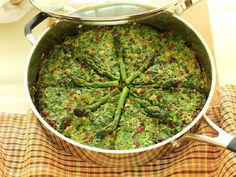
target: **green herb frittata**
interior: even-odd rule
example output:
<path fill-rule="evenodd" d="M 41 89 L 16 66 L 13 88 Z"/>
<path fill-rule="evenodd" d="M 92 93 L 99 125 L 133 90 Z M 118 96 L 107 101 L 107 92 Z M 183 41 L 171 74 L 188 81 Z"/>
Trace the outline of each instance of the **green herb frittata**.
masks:
<path fill-rule="evenodd" d="M 179 132 L 193 120 L 202 108 L 206 100 L 205 78 L 194 52 L 185 42 L 181 37 L 173 35 L 171 32 L 160 32 L 150 26 L 138 24 L 129 24 L 131 25 L 109 26 L 95 26 L 79 28 L 76 35 L 66 37 L 63 42 L 55 46 L 45 57 L 38 74 L 39 78 L 34 88 L 35 92 L 35 100 L 37 108 L 41 114 L 50 125 L 59 132 L 68 137 L 78 142 L 99 148 L 123 150 L 149 146 L 165 140 Z"/>

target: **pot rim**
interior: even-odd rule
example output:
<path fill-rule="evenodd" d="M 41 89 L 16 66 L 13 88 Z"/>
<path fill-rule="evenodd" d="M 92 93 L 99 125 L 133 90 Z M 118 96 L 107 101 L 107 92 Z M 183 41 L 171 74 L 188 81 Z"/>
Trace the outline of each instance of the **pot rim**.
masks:
<path fill-rule="evenodd" d="M 212 53 L 203 37 L 201 35 L 191 24 L 180 17 L 176 15 L 172 14 L 173 17 L 176 18 L 182 22 L 191 30 L 197 35 L 206 50 L 209 57 L 210 62 L 211 66 L 211 74 L 212 76 L 211 81 L 211 85 L 209 94 L 204 106 L 201 111 L 195 119 L 181 131 L 166 140 L 156 144 L 145 147 L 135 149 L 125 150 L 115 150 L 103 149 L 83 144 L 82 144 L 64 136 L 49 125 L 39 113 L 36 108 L 32 100 L 30 95 L 30 91 L 28 85 L 28 70 L 31 59 L 31 57 L 34 51 L 40 40 L 51 28 L 49 27 L 40 35 L 37 41 L 33 46 L 31 49 L 26 61 L 25 67 L 24 80 L 24 84 L 26 96 L 29 104 L 34 113 L 43 125 L 57 136 L 62 139 L 71 144 L 84 149 L 97 152 L 112 154 L 123 154 L 138 153 L 154 149 L 162 146 L 174 141 L 175 140 L 184 134 L 192 128 L 202 117 L 207 111 L 212 100 L 215 89 L 216 83 L 216 70 L 214 60 L 212 54 Z"/>

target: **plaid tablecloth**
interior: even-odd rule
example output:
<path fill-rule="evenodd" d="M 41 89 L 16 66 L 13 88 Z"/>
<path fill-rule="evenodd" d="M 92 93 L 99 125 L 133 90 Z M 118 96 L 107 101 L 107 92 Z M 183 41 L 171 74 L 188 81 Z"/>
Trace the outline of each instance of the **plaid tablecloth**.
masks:
<path fill-rule="evenodd" d="M 145 176 L 149 177 L 154 176 L 182 176 L 180 177 L 189 176 L 207 176 L 216 177 L 220 176 L 225 177 L 236 176 L 236 154 L 225 149 L 209 144 L 197 142 L 192 142 L 177 148 L 170 154 L 161 159 L 150 162 L 142 166 L 132 167 L 104 167 L 84 161 L 78 157 L 74 157 L 62 150 L 56 145 L 52 143 L 46 135 L 36 117 L 31 112 L 27 115 L 0 113 L 0 176 L 26 177 L 27 176 L 56 176 L 65 177 L 70 176 L 95 177 L 100 176 L 104 177 L 129 176 Z M 236 135 L 236 86 L 225 86 L 219 89 L 220 99 L 219 107 L 211 107 L 208 114 L 211 119 L 222 128 L 231 134 Z M 210 136 L 214 134 L 212 130 L 205 124 L 201 123 L 197 131 L 202 134 L 206 134 Z"/>

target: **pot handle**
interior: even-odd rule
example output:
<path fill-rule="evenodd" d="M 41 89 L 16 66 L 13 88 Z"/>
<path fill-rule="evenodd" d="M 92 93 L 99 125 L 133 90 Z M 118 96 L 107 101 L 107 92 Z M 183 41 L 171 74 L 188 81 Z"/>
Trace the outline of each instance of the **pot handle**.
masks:
<path fill-rule="evenodd" d="M 25 25 L 24 32 L 25 35 L 28 40 L 32 45 L 36 43 L 36 40 L 32 33 L 32 31 L 36 26 L 47 18 L 49 17 L 49 15 L 45 13 L 41 12 L 34 17 Z"/>
<path fill-rule="evenodd" d="M 190 7 L 196 4 L 202 0 L 181 0 L 176 4 L 174 12 L 176 15 L 180 15 L 186 10 Z"/>
<path fill-rule="evenodd" d="M 209 116 L 205 115 L 203 116 L 206 123 L 217 133 L 217 137 L 210 137 L 208 136 L 191 133 L 188 133 L 182 136 L 179 140 L 187 139 L 197 141 L 205 142 L 216 145 L 226 148 L 234 152 L 236 152 L 236 137 L 233 136 L 229 134 L 219 127 L 212 121 L 207 117 Z"/>

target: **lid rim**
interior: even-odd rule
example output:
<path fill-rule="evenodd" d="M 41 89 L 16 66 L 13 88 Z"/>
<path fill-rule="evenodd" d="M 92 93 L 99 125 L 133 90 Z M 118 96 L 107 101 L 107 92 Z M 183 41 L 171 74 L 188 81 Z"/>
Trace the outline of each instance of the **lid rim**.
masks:
<path fill-rule="evenodd" d="M 81 22 L 88 22 L 86 23 L 93 22 L 111 22 L 128 21 L 132 21 L 139 20 L 146 17 L 159 13 L 160 13 L 171 7 L 176 5 L 179 1 L 180 0 L 177 0 L 173 3 L 171 3 L 164 7 L 162 7 L 158 9 L 156 8 L 142 12 L 134 13 L 135 14 L 117 16 L 111 17 L 91 17 L 70 15 L 72 14 L 79 10 L 76 10 L 72 11 L 65 14 L 61 14 L 56 12 L 54 12 L 48 9 L 44 9 L 37 6 L 35 5 L 37 4 L 33 3 L 33 0 L 30 0 L 30 3 L 37 9 L 42 12 L 47 14 L 51 17 L 56 18 L 60 20 L 62 19 L 65 20 L 69 20 Z"/>

